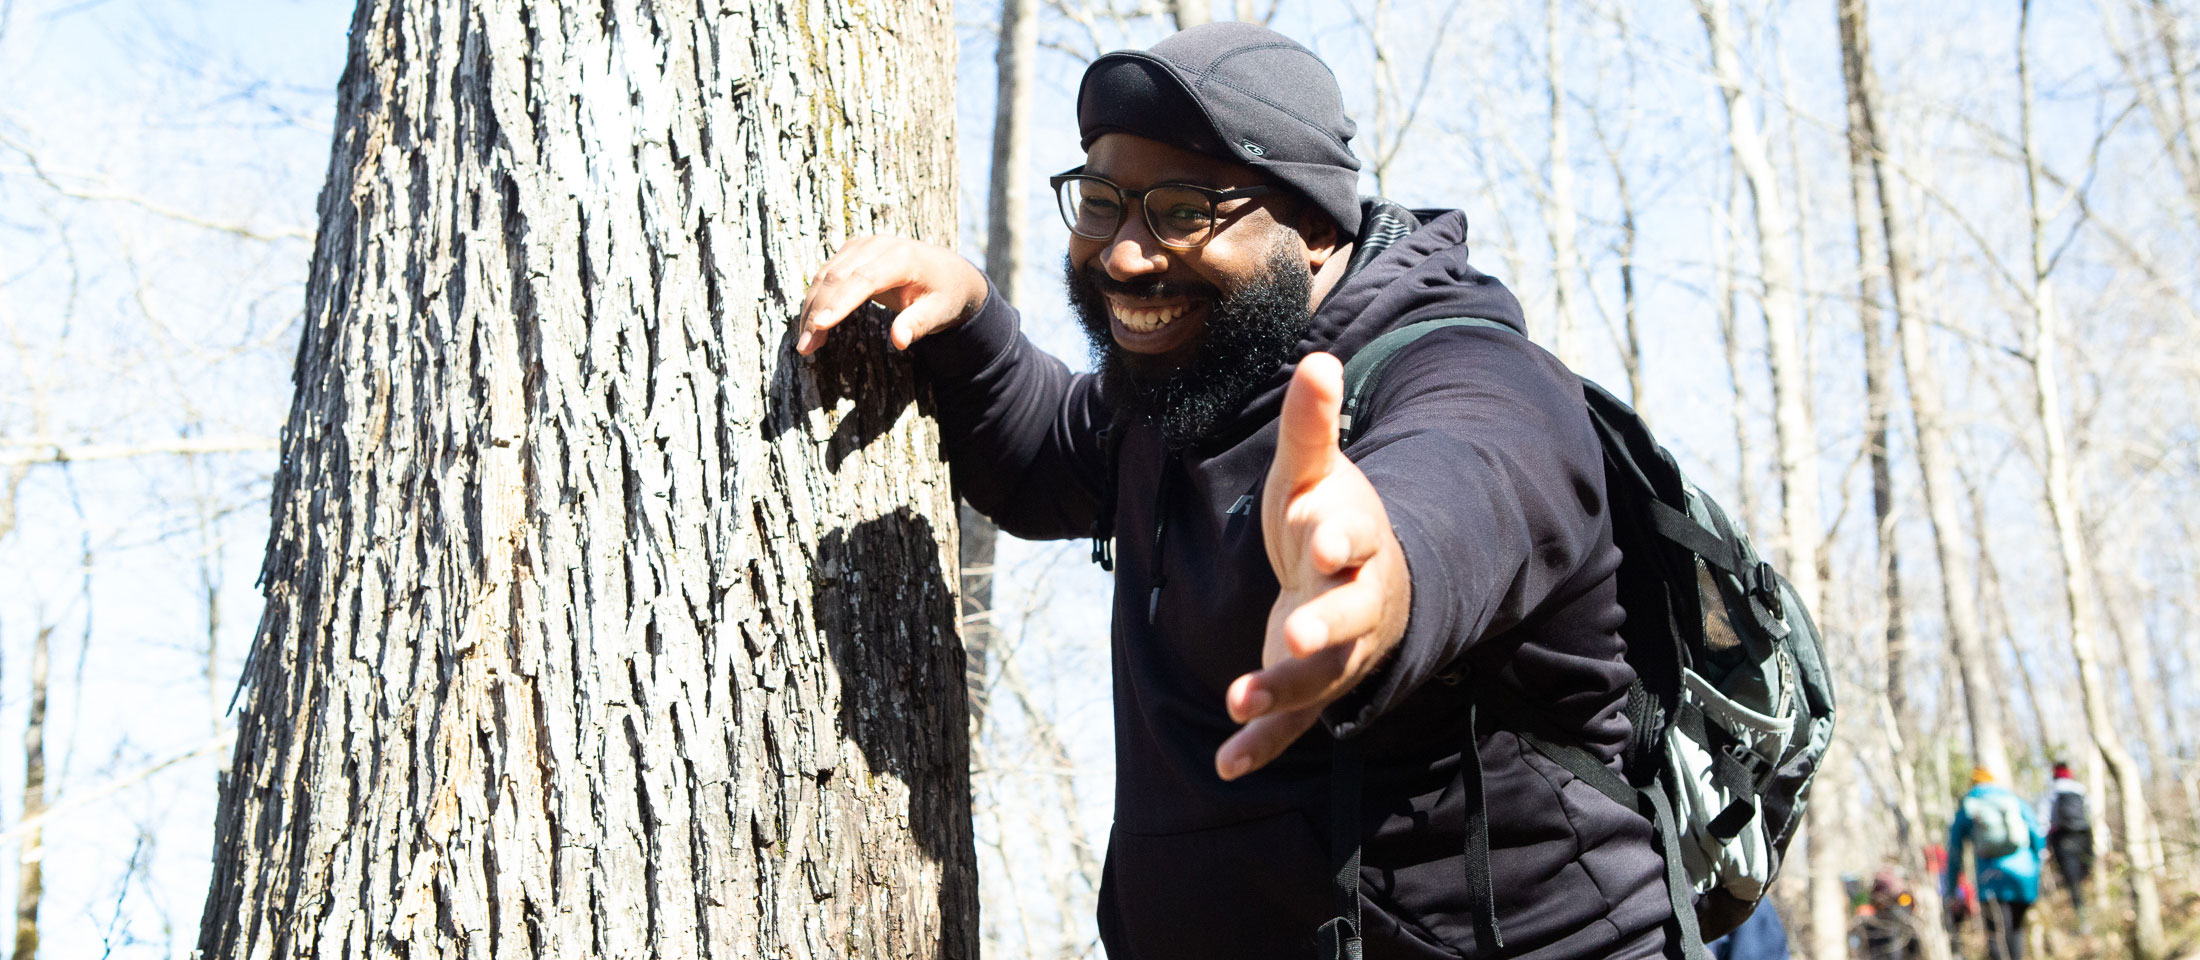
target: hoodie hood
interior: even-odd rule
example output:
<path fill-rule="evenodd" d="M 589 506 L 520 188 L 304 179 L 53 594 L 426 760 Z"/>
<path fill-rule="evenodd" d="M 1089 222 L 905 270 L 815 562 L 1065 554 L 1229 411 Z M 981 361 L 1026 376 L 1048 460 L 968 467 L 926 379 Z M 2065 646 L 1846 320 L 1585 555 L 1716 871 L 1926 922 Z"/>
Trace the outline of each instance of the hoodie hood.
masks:
<path fill-rule="evenodd" d="M 1525 334 L 1527 330 L 1520 302 L 1502 283 L 1469 265 L 1466 216 L 1459 210 L 1409 210 L 1384 198 L 1364 199 L 1362 223 L 1346 275 L 1316 310 L 1309 331 L 1299 344 L 1295 357 L 1326 350 L 1344 361 L 1389 330 L 1425 320 L 1474 316 L 1499 321 Z M 1276 416 L 1296 366 L 1296 359 L 1284 365 L 1247 400 L 1242 411 L 1201 448 L 1227 446 Z"/>

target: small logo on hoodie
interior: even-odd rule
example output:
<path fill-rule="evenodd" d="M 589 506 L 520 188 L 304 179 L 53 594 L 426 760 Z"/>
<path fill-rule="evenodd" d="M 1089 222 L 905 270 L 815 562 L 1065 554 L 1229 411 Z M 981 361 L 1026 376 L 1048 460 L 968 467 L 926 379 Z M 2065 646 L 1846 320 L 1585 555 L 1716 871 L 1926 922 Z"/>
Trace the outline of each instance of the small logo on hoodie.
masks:
<path fill-rule="evenodd" d="M 1248 139 L 1240 139 L 1240 146 L 1250 155 L 1256 157 L 1264 157 L 1266 153 L 1266 149 L 1261 145 Z"/>

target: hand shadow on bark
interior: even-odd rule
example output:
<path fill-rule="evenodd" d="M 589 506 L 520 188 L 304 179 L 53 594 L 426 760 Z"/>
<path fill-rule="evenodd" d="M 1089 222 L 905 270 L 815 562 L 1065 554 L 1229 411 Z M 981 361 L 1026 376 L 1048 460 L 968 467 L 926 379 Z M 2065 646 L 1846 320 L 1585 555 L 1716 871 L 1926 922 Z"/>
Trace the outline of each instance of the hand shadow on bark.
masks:
<path fill-rule="evenodd" d="M 905 506 L 887 515 L 828 533 L 818 545 L 812 572 L 812 609 L 841 682 L 840 734 L 861 749 L 870 770 L 897 778 L 910 787 L 909 826 L 926 855 L 944 867 L 938 905 L 944 926 L 939 958 L 976 958 L 977 899 L 971 813 L 964 653 L 957 635 L 955 596 L 940 561 L 942 547 L 930 521 Z"/>
<path fill-rule="evenodd" d="M 929 391 L 920 389 L 908 355 L 892 348 L 886 337 L 892 314 L 883 307 L 867 303 L 833 329 L 825 344 L 807 360 L 794 351 L 794 329 L 787 330 L 780 343 L 781 358 L 769 391 L 764 426 L 767 441 L 776 442 L 786 433 L 799 428 L 811 409 L 834 411 L 851 399 L 826 445 L 827 466 L 836 473 L 848 457 L 890 432 L 908 405 L 918 403 L 920 412 L 930 414 Z"/>

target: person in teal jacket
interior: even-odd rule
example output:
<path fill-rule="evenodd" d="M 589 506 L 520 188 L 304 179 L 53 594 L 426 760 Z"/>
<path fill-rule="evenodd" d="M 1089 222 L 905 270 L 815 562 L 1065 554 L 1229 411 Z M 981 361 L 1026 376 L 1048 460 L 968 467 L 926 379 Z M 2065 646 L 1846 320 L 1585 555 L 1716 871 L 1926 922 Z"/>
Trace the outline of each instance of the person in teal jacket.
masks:
<path fill-rule="evenodd" d="M 2024 919 L 2039 893 L 2041 860 L 2046 849 L 2046 838 L 2029 805 L 1999 783 L 1986 768 L 1975 768 L 1972 774 L 1973 787 L 1960 802 L 1948 836 L 1949 868 L 1943 878 L 1943 895 L 1952 899 L 1963 872 L 1966 843 L 1977 860 L 1977 893 L 1986 926 L 1989 956 L 1995 960 L 2022 960 L 2024 953 Z M 2014 849 L 1997 857 L 1988 854 L 1996 847 L 2014 844 Z"/>

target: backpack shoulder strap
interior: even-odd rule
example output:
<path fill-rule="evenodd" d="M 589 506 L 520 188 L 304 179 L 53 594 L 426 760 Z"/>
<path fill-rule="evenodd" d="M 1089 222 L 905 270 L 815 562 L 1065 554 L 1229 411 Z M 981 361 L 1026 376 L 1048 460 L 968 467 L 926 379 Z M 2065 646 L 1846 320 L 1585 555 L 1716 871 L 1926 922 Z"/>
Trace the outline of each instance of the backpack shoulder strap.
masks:
<path fill-rule="evenodd" d="M 1340 447 L 1349 444 L 1356 436 L 1361 414 L 1382 373 L 1399 351 L 1428 334 L 1452 327 L 1469 326 L 1496 329 L 1519 335 L 1518 331 L 1500 321 L 1474 317 L 1462 317 L 1418 321 L 1389 331 L 1358 351 L 1344 367 L 1345 396 L 1340 421 Z"/>

